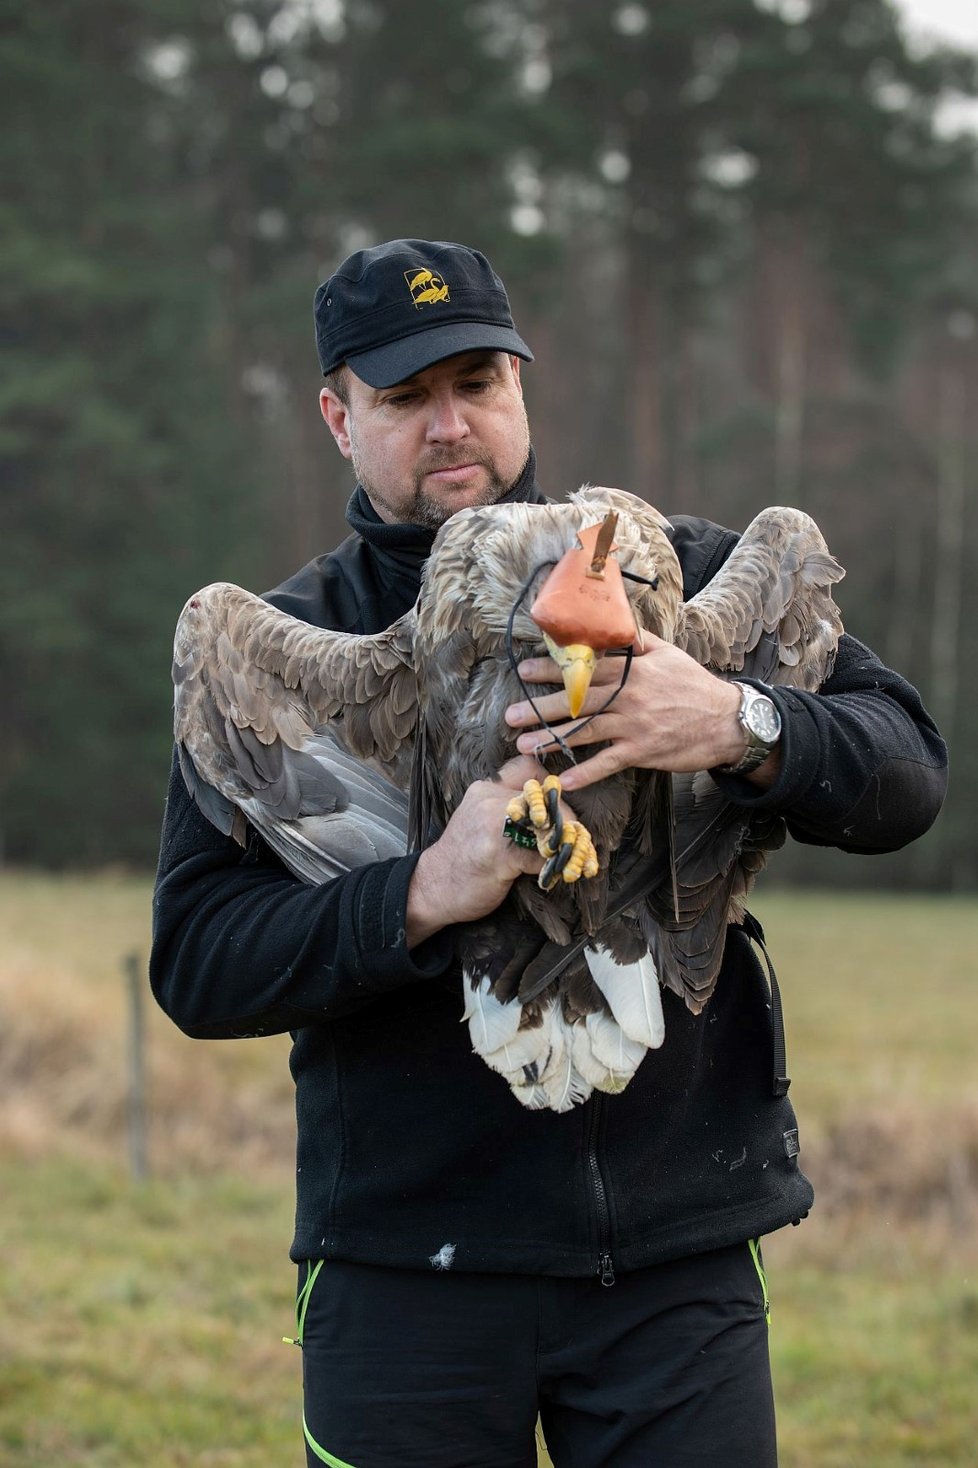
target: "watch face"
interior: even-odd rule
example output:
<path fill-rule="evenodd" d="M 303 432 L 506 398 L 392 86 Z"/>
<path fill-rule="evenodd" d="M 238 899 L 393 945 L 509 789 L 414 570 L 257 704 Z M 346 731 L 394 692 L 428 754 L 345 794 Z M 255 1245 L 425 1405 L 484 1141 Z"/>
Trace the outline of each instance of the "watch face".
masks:
<path fill-rule="evenodd" d="M 745 721 L 753 734 L 766 744 L 773 745 L 779 739 L 781 731 L 781 720 L 777 709 L 771 700 L 762 695 L 751 702 L 744 715 Z"/>

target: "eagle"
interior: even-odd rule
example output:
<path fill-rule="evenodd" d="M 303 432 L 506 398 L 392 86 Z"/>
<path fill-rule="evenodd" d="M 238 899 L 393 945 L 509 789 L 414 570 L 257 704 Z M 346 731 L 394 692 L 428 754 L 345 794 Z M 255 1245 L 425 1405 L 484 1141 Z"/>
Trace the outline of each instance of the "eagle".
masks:
<path fill-rule="evenodd" d="M 669 521 L 646 501 L 616 488 L 584 486 L 564 502 L 503 503 L 460 510 L 436 534 L 415 607 L 376 636 L 324 630 L 296 619 L 236 585 L 217 582 L 188 598 L 174 638 L 174 733 L 185 784 L 207 819 L 243 844 L 252 826 L 298 879 L 320 884 L 361 864 L 403 854 L 437 837 L 473 780 L 490 779 L 515 752 L 516 733 L 503 721 L 506 706 L 528 695 L 517 670 L 522 659 L 550 654 L 561 669 L 571 719 L 579 714 L 597 657 L 618 657 L 622 682 L 644 631 L 677 645 L 715 674 L 817 691 L 831 670 L 843 625 L 831 589 L 844 574 L 811 517 L 795 508 L 771 507 L 757 514 L 714 579 L 686 602 Z M 561 815 L 560 777 L 576 755 L 558 736 L 543 759 L 551 772 L 541 786 L 532 780 L 507 811 L 505 835 L 538 848 L 546 860 L 539 878 L 521 876 L 494 914 L 456 928 L 456 952 L 463 975 L 463 1013 L 474 1049 L 529 1109 L 569 1110 L 596 1090 L 619 1093 L 664 1034 L 661 987 L 671 989 L 699 1014 L 718 982 L 727 923 L 741 921 L 747 893 L 770 851 L 784 840 L 784 821 L 731 803 L 706 771 L 684 776 L 632 768 L 572 793 L 573 821 Z"/>

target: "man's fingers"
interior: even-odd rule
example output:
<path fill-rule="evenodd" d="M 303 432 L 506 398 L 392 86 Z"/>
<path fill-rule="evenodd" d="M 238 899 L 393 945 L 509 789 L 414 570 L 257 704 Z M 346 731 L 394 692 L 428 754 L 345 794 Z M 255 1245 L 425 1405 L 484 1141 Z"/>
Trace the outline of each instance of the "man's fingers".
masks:
<path fill-rule="evenodd" d="M 526 781 L 532 779 L 543 780 L 547 773 L 536 758 L 532 757 L 532 752 L 521 750 L 520 754 L 507 761 L 498 771 L 496 780 L 511 789 L 521 790 Z"/>
<path fill-rule="evenodd" d="M 611 722 L 610 716 L 589 715 L 585 708 L 577 720 L 566 722 L 566 712 L 563 716 L 564 722 L 549 724 L 546 729 L 539 726 L 529 728 L 516 739 L 517 747 L 522 753 L 540 758 L 553 753 L 563 744 L 573 748 L 602 742 L 614 738 L 618 725 Z"/>
<path fill-rule="evenodd" d="M 562 786 L 568 794 L 588 786 L 619 772 L 626 767 L 618 751 L 618 746 L 610 745 L 589 759 L 572 767 L 561 775 Z"/>
<path fill-rule="evenodd" d="M 556 663 L 551 658 L 537 658 L 525 660 L 519 664 L 519 674 L 526 682 L 543 683 L 549 682 L 559 684 L 562 680 L 562 674 Z"/>
<path fill-rule="evenodd" d="M 526 659 L 519 664 L 519 674 L 527 683 L 561 683 L 563 674 L 557 664 L 549 657 Z M 624 653 L 613 652 L 599 657 L 594 672 L 594 681 L 617 681 L 621 676 Z M 668 646 L 653 633 L 643 629 L 637 629 L 632 648 L 633 657 L 646 655 L 657 646 Z"/>
<path fill-rule="evenodd" d="M 570 718 L 566 691 L 562 690 L 534 695 L 532 703 L 525 699 L 508 706 L 504 715 L 507 725 L 516 728 L 531 728 L 539 726 L 543 720 L 549 725 L 567 724 Z M 577 718 L 585 718 L 600 712 L 608 702 L 610 695 L 620 686 L 627 687 L 625 676 L 626 663 L 624 657 L 606 657 L 598 661 L 585 701 Z M 529 683 L 560 681 L 559 675 L 555 678 L 526 679 Z"/>
<path fill-rule="evenodd" d="M 519 664 L 519 671 L 524 681 L 530 684 L 554 684 L 561 685 L 563 681 L 563 672 L 552 659 L 532 659 Z M 617 682 L 621 679 L 624 663 L 624 655 L 606 655 L 597 659 L 592 678 L 592 684 L 597 683 Z M 639 655 L 640 649 L 636 646 L 632 655 Z"/>
<path fill-rule="evenodd" d="M 534 700 L 535 708 L 528 703 L 520 703 L 509 706 L 504 714 L 509 727 L 529 729 L 541 728 L 543 723 L 552 728 L 560 728 L 561 733 L 576 726 L 581 720 L 599 714 L 607 703 L 609 690 L 606 685 L 596 688 L 593 684 L 577 717 L 572 719 L 569 712 L 566 694 L 562 692 L 542 696 Z M 519 744 L 521 750 L 527 747 L 523 744 Z"/>

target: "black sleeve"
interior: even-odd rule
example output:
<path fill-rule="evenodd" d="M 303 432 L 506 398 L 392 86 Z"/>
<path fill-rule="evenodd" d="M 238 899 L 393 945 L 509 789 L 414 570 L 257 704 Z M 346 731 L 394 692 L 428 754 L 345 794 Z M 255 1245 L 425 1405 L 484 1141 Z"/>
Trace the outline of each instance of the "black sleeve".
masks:
<path fill-rule="evenodd" d="M 201 1039 L 283 1032 L 328 1019 L 374 1001 L 386 991 L 441 975 L 452 962 L 452 941 L 448 929 L 409 952 L 405 939 L 407 892 L 418 854 L 367 865 L 318 887 L 304 884 L 292 877 L 256 835 L 246 851 L 209 824 L 190 798 L 174 760 L 165 814 L 154 900 L 150 979 L 158 1003 L 183 1031 Z"/>
<path fill-rule="evenodd" d="M 768 688 L 782 715 L 781 769 L 775 785 L 763 792 L 738 776 L 713 775 L 727 796 L 734 803 L 785 816 L 791 836 L 804 843 L 836 846 L 849 852 L 870 854 L 896 850 L 922 835 L 938 816 L 946 792 L 947 758 L 944 742 L 914 688 L 853 637 L 843 635 L 832 675 L 817 694 L 782 687 Z"/>

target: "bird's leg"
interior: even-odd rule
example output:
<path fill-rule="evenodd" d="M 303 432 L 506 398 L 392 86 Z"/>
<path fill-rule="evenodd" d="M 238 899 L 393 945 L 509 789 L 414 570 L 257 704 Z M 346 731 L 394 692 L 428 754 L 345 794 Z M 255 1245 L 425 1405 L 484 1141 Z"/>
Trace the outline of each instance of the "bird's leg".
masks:
<path fill-rule="evenodd" d="M 581 822 L 565 821 L 560 809 L 561 783 L 556 775 L 548 775 L 542 783 L 531 779 L 524 784 L 522 795 L 513 798 L 507 807 L 504 833 L 519 844 L 536 847 L 546 861 L 538 877 L 538 884 L 544 892 L 551 890 L 561 879 L 568 884 L 585 877 L 594 877 L 598 871 L 598 860 L 590 834 Z"/>

